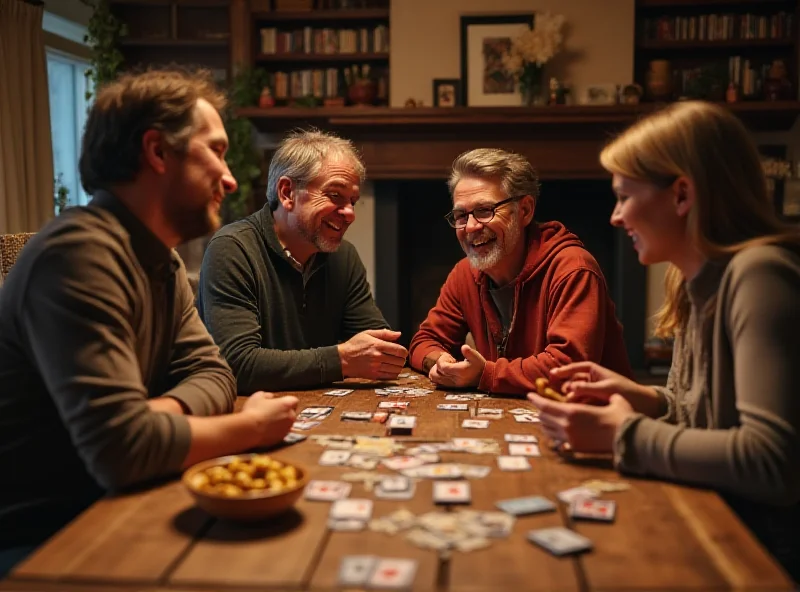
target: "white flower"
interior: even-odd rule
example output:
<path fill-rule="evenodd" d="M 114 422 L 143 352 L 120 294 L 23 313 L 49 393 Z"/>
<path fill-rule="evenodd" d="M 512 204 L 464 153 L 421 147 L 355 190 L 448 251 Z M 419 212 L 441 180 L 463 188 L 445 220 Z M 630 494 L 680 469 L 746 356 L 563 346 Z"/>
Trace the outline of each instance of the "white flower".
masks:
<path fill-rule="evenodd" d="M 562 30 L 565 20 L 563 15 L 553 15 L 548 12 L 536 14 L 533 29 L 527 30 L 514 40 L 510 51 L 503 59 L 506 70 L 518 76 L 525 66 L 531 64 L 542 66 L 552 59 L 560 51 L 563 40 Z"/>

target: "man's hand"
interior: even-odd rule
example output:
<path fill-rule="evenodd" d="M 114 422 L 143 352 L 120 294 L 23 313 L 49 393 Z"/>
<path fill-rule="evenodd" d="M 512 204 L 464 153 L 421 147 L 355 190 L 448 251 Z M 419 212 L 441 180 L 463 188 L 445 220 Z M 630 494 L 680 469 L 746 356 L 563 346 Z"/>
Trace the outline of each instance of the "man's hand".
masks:
<path fill-rule="evenodd" d="M 380 380 L 395 380 L 404 367 L 409 352 L 403 346 L 393 342 L 401 336 L 400 332 L 384 329 L 368 330 L 359 333 L 346 342 L 339 345 L 338 349 L 342 367 L 342 373 L 344 378 L 353 377 Z"/>
<path fill-rule="evenodd" d="M 540 411 L 539 417 L 542 430 L 554 443 L 568 443 L 573 451 L 588 453 L 606 453 L 612 451 L 617 430 L 627 418 L 636 413 L 624 397 L 618 394 L 611 395 L 606 406 L 596 406 L 571 403 L 559 403 L 530 392 L 527 397 Z"/>
<path fill-rule="evenodd" d="M 259 437 L 258 447 L 269 447 L 281 442 L 289 431 L 296 418 L 296 408 L 299 400 L 293 396 L 285 396 L 276 398 L 274 394 L 260 391 L 254 393 L 248 398 L 243 407 L 241 413 L 246 414 L 255 420 Z"/>
<path fill-rule="evenodd" d="M 449 387 L 472 387 L 478 385 L 485 366 L 486 360 L 479 352 L 467 345 L 462 345 L 461 350 L 465 360 L 457 361 L 450 355 L 446 353 L 439 357 L 429 374 L 430 380 L 439 385 Z"/>

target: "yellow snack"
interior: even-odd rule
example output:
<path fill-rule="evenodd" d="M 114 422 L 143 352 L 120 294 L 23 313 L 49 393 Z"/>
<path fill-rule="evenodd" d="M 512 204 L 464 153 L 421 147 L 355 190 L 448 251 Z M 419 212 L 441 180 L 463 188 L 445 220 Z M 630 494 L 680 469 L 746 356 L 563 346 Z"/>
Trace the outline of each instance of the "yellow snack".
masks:
<path fill-rule="evenodd" d="M 558 402 L 566 402 L 566 397 L 553 389 L 547 386 L 541 394 L 545 397 Z"/>
<path fill-rule="evenodd" d="M 538 394 L 544 396 L 544 391 L 549 385 L 549 379 L 542 377 L 535 379 L 535 386 Z"/>

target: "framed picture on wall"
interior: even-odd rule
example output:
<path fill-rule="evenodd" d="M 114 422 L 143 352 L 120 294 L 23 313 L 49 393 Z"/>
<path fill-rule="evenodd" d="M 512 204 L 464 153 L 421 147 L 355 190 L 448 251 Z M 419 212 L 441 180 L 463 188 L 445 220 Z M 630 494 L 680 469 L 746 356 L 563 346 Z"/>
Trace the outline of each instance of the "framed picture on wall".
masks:
<path fill-rule="evenodd" d="M 462 98 L 461 81 L 458 79 L 433 79 L 433 105 L 436 107 L 453 107 L 463 105 Z"/>
<path fill-rule="evenodd" d="M 521 106 L 521 97 L 518 87 L 512 75 L 504 70 L 503 57 L 510 49 L 514 38 L 533 26 L 534 14 L 508 15 L 462 16 L 460 44 L 461 54 L 461 80 L 463 87 L 463 104 L 469 106 Z"/>

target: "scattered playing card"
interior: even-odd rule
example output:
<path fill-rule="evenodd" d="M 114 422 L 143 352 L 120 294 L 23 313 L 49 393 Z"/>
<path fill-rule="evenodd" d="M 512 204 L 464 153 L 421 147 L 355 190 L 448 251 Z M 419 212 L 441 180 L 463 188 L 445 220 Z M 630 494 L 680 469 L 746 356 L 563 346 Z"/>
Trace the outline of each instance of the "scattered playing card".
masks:
<path fill-rule="evenodd" d="M 516 421 L 522 423 L 540 423 L 538 416 L 528 413 L 525 414 L 517 414 L 513 416 Z"/>
<path fill-rule="evenodd" d="M 461 466 L 463 475 L 464 477 L 469 478 L 478 479 L 486 477 L 491 471 L 491 467 L 484 465 L 465 465 L 467 464 Z"/>
<path fill-rule="evenodd" d="M 411 587 L 417 570 L 417 561 L 408 559 L 380 559 L 371 574 L 367 582 L 367 588 L 390 589 L 405 589 Z"/>
<path fill-rule="evenodd" d="M 508 447 L 509 449 L 509 455 L 514 456 L 541 456 L 541 453 L 538 444 L 534 443 L 509 443 Z"/>
<path fill-rule="evenodd" d="M 407 409 L 409 405 L 409 401 L 383 401 L 379 403 L 378 409 Z"/>
<path fill-rule="evenodd" d="M 345 498 L 348 496 L 352 487 L 350 483 L 339 481 L 311 480 L 306 486 L 304 492 L 305 499 L 313 501 L 332 501 Z"/>
<path fill-rule="evenodd" d="M 523 515 L 554 511 L 556 510 L 556 505 L 551 501 L 541 496 L 531 496 L 529 497 L 516 498 L 498 501 L 495 504 L 499 509 L 509 514 L 516 515 Z"/>
<path fill-rule="evenodd" d="M 330 508 L 329 517 L 336 520 L 349 519 L 360 520 L 366 522 L 372 517 L 373 501 L 370 499 L 354 499 L 336 499 Z"/>
<path fill-rule="evenodd" d="M 360 587 L 364 585 L 373 571 L 378 562 L 378 558 L 374 556 L 362 555 L 360 556 L 344 556 L 341 562 L 338 575 L 338 584 L 341 586 L 355 586 Z"/>
<path fill-rule="evenodd" d="M 327 528 L 333 531 L 350 532 L 355 532 L 364 530 L 367 524 L 365 521 L 354 519 L 337 519 L 329 518 L 327 522 Z"/>
<path fill-rule="evenodd" d="M 522 456 L 498 456 L 497 459 L 498 468 L 504 471 L 519 471 L 530 470 L 531 466 L 526 457 Z"/>
<path fill-rule="evenodd" d="M 411 481 L 408 477 L 401 475 L 392 475 L 382 479 L 379 484 L 382 490 L 389 492 L 394 492 L 407 491 L 411 485 Z"/>
<path fill-rule="evenodd" d="M 343 421 L 370 421 L 373 416 L 373 412 L 363 411 L 345 411 L 341 413 L 340 419 Z"/>
<path fill-rule="evenodd" d="M 416 416 L 396 415 L 392 415 L 388 420 L 387 424 L 390 434 L 395 435 L 400 435 L 411 434 L 416 424 Z"/>
<path fill-rule="evenodd" d="M 283 442 L 287 444 L 292 444 L 300 442 L 308 438 L 306 436 L 301 434 L 290 432 L 284 437 Z"/>
<path fill-rule="evenodd" d="M 378 466 L 380 459 L 373 455 L 353 453 L 345 463 L 348 466 L 364 470 L 373 470 Z"/>
<path fill-rule="evenodd" d="M 321 424 L 319 421 L 295 421 L 292 426 L 292 429 L 309 430 Z"/>
<path fill-rule="evenodd" d="M 522 408 L 516 408 L 509 411 L 509 413 L 513 415 L 518 415 L 527 414 L 536 415 L 538 412 L 532 409 Z"/>
<path fill-rule="evenodd" d="M 446 403 L 437 405 L 437 410 L 463 411 L 467 411 L 469 407 L 466 403 Z"/>
<path fill-rule="evenodd" d="M 591 540 L 575 532 L 563 527 L 552 527 L 529 531 L 527 536 L 530 541 L 546 549 L 555 555 L 559 556 L 587 551 L 592 548 Z"/>
<path fill-rule="evenodd" d="M 485 429 L 489 427 L 489 420 L 468 419 L 464 419 L 461 426 L 462 428 L 479 429 Z"/>
<path fill-rule="evenodd" d="M 414 456 L 396 456 L 390 458 L 384 459 L 381 461 L 383 465 L 392 470 L 398 471 L 409 468 L 418 467 L 426 463 L 424 460 Z"/>
<path fill-rule="evenodd" d="M 482 512 L 480 515 L 480 523 L 487 528 L 486 536 L 493 538 L 506 538 L 512 533 L 515 517 L 503 512 Z"/>
<path fill-rule="evenodd" d="M 460 465 L 445 463 L 443 464 L 429 464 L 402 470 L 403 474 L 409 477 L 422 478 L 449 479 L 455 479 L 463 477 L 463 471 Z"/>
<path fill-rule="evenodd" d="M 345 396 L 353 392 L 353 389 L 337 389 L 331 390 L 324 393 L 324 395 L 340 397 Z"/>
<path fill-rule="evenodd" d="M 593 499 L 598 497 L 597 491 L 587 487 L 579 486 L 558 492 L 557 495 L 558 499 L 563 502 L 569 504 L 578 499 L 588 498 Z"/>
<path fill-rule="evenodd" d="M 325 450 L 321 455 L 318 462 L 323 466 L 336 466 L 346 464 L 352 453 L 348 450 Z"/>
<path fill-rule="evenodd" d="M 478 418 L 495 419 L 502 419 L 503 415 L 503 410 L 499 408 L 479 408 L 476 415 Z"/>
<path fill-rule="evenodd" d="M 330 406 L 325 406 L 323 407 L 311 407 L 305 408 L 297 415 L 297 419 L 303 421 L 324 419 L 333 412 L 334 407 Z"/>
<path fill-rule="evenodd" d="M 579 498 L 572 502 L 569 509 L 569 514 L 572 518 L 608 522 L 613 522 L 615 518 L 616 508 L 616 502 L 612 500 L 606 500 L 583 498 Z"/>
<path fill-rule="evenodd" d="M 470 484 L 465 481 L 435 481 L 433 484 L 433 501 L 437 504 L 468 504 L 471 500 L 471 495 Z"/>
<path fill-rule="evenodd" d="M 538 439 L 535 435 L 521 434 L 505 434 L 505 442 L 524 443 L 538 443 Z"/>
<path fill-rule="evenodd" d="M 384 411 L 379 411 L 372 414 L 370 421 L 376 423 L 385 423 L 389 416 L 389 413 Z"/>

